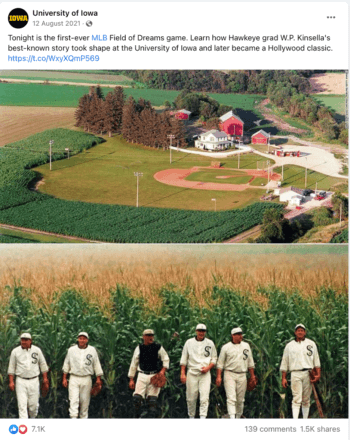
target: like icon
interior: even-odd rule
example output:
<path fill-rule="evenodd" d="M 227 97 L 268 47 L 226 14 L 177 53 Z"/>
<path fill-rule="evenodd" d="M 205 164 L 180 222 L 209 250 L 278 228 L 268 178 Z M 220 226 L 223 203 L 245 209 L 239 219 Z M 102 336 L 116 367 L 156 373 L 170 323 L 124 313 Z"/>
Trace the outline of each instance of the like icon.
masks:
<path fill-rule="evenodd" d="M 18 428 L 17 425 L 11 425 L 9 428 L 9 432 L 12 434 L 16 434 L 18 432 Z"/>

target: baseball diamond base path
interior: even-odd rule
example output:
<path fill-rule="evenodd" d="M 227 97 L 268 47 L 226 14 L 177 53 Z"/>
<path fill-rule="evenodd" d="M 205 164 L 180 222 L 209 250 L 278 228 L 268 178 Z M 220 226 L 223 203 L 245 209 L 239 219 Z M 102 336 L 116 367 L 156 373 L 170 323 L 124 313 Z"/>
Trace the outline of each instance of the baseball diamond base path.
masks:
<path fill-rule="evenodd" d="M 256 188 L 263 189 L 266 187 L 258 186 L 254 186 L 247 184 L 240 184 L 218 183 L 194 181 L 188 181 L 184 179 L 190 175 L 203 169 L 214 169 L 219 170 L 218 168 L 210 167 L 193 167 L 190 169 L 169 169 L 158 172 L 154 174 L 154 178 L 159 182 L 172 186 L 194 189 L 209 190 L 234 191 L 243 191 L 250 188 Z M 254 177 L 261 177 L 268 178 L 267 172 L 262 170 L 238 170 Z M 270 180 L 277 181 L 281 179 L 281 174 L 274 173 L 270 176 Z M 229 168 L 220 168 L 220 170 L 235 171 L 235 169 Z M 232 177 L 228 175 L 226 176 L 222 176 L 220 177 Z"/>

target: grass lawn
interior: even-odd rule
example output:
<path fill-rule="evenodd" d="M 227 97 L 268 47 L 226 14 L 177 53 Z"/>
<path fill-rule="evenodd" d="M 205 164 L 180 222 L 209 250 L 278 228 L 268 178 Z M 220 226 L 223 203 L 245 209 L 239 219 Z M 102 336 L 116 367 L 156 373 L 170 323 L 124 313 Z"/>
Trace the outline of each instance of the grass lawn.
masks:
<path fill-rule="evenodd" d="M 45 106 L 76 107 L 81 96 L 89 92 L 89 87 L 83 86 L 47 84 L 23 83 L 0 83 L 0 99 L 1 105 L 36 106 Z M 239 115 L 249 126 L 252 121 L 262 117 L 258 110 L 255 108 L 258 102 L 266 97 L 258 95 L 207 93 L 221 104 L 233 106 Z M 165 100 L 173 102 L 180 92 L 171 90 L 142 89 L 124 88 L 125 96 L 133 96 L 136 100 L 143 98 L 150 101 L 153 106 L 162 106 Z M 102 87 L 103 92 L 105 95 L 114 89 Z M 67 81 L 71 81 L 68 74 Z M 57 72 L 56 76 L 60 76 Z M 80 81 L 85 83 L 85 80 Z"/>
<path fill-rule="evenodd" d="M 217 183 L 246 184 L 253 178 L 249 175 L 243 172 L 238 171 L 224 170 L 204 170 L 206 171 L 201 171 L 193 173 L 184 180 L 194 181 L 207 182 Z M 221 178 L 225 176 L 233 176 L 228 178 Z"/>
<path fill-rule="evenodd" d="M 309 169 L 307 172 L 307 188 L 314 189 L 317 181 L 317 190 L 330 190 L 332 186 L 338 183 L 343 183 L 344 180 L 328 176 Z M 282 187 L 295 186 L 301 188 L 305 188 L 305 168 L 293 165 L 285 165 L 284 168 L 284 179 L 282 183 Z M 282 174 L 282 167 L 274 167 L 274 172 Z"/>
<path fill-rule="evenodd" d="M 0 227 L 0 243 L 7 243 L 16 242 L 31 243 L 29 242 L 36 243 L 85 243 L 87 242 L 79 239 L 73 240 L 41 234 L 33 233 L 18 231 L 10 229 Z"/>
<path fill-rule="evenodd" d="M 256 189 L 246 190 L 242 192 L 213 191 L 189 189 L 166 185 L 156 181 L 153 176 L 157 171 L 173 168 L 187 169 L 196 166 L 210 166 L 213 159 L 207 157 L 172 151 L 172 165 L 169 159 L 169 151 L 156 150 L 135 144 L 129 144 L 119 136 L 111 138 L 106 137 L 106 142 L 91 149 L 68 159 L 54 162 L 50 173 L 48 164 L 39 167 L 34 170 L 42 175 L 43 183 L 39 188 L 40 191 L 62 199 L 108 204 L 135 205 L 136 201 L 136 178 L 133 172 L 142 172 L 144 176 L 139 179 L 139 206 L 146 206 L 170 208 L 205 210 L 211 209 L 211 198 L 217 198 L 217 210 L 225 210 L 243 207 L 259 199 L 264 190 Z M 241 156 L 240 166 L 246 168 L 256 168 L 256 163 L 262 157 L 252 154 Z M 223 163 L 226 168 L 237 168 L 237 159 L 226 158 Z"/>
<path fill-rule="evenodd" d="M 318 96 L 313 95 L 313 99 L 320 104 L 326 107 L 335 112 L 334 116 L 338 123 L 345 121 L 346 99 L 345 95 L 316 95 Z"/>
<path fill-rule="evenodd" d="M 251 183 L 250 185 L 255 186 L 259 186 L 266 185 L 268 181 L 268 179 L 261 177 L 256 177 Z"/>

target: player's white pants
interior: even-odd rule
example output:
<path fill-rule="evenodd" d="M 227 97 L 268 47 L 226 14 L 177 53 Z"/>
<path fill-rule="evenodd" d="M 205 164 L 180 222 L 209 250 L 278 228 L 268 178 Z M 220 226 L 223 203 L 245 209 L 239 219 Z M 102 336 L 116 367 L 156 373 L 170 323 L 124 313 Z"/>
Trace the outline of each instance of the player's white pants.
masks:
<path fill-rule="evenodd" d="M 226 394 L 228 414 L 233 418 L 240 418 L 243 413 L 244 402 L 247 385 L 247 378 L 245 373 L 240 374 L 225 370 L 224 375 L 224 385 Z"/>
<path fill-rule="evenodd" d="M 159 395 L 161 388 L 155 386 L 150 383 L 151 378 L 156 374 L 152 374 L 148 375 L 140 372 L 138 374 L 134 395 L 135 394 L 141 395 L 144 399 L 148 397 L 149 396 L 153 396 L 157 397 Z"/>
<path fill-rule="evenodd" d="M 187 375 L 186 384 L 186 395 L 188 410 L 188 414 L 190 418 L 195 416 L 197 399 L 199 393 L 200 399 L 200 409 L 199 413 L 201 417 L 206 417 L 207 415 L 209 403 L 209 397 L 211 381 L 211 375 L 209 370 L 207 373 L 199 375 L 194 375 L 189 372 Z"/>
<path fill-rule="evenodd" d="M 293 414 L 293 418 L 298 418 L 301 405 L 304 408 L 310 408 L 310 398 L 312 391 L 312 387 L 309 375 L 309 371 L 293 371 L 291 374 L 291 387 L 293 396 L 292 407 Z"/>
<path fill-rule="evenodd" d="M 19 419 L 28 419 L 28 413 L 30 418 L 34 418 L 37 416 L 39 405 L 39 377 L 29 380 L 23 379 L 17 376 L 15 386 L 19 412 Z"/>
<path fill-rule="evenodd" d="M 92 379 L 90 375 L 86 376 L 77 376 L 71 374 L 70 376 L 68 389 L 69 393 L 69 398 L 70 404 L 69 413 L 71 418 L 78 418 L 80 412 L 80 418 L 84 419 L 88 418 L 88 410 L 90 401 L 92 384 Z"/>

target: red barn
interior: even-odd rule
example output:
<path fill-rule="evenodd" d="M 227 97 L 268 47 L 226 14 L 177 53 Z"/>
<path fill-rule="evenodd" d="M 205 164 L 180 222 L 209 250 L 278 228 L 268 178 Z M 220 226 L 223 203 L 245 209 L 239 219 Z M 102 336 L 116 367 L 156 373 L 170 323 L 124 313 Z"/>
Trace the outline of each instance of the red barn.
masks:
<path fill-rule="evenodd" d="M 227 134 L 233 137 L 239 137 L 243 136 L 244 124 L 244 122 L 236 115 L 231 111 L 229 111 L 229 112 L 220 117 L 220 129 L 226 133 Z"/>
<path fill-rule="evenodd" d="M 268 145 L 270 137 L 270 134 L 267 133 L 263 130 L 259 130 L 258 132 L 253 135 L 252 135 L 251 139 L 253 144 L 259 144 Z"/>
<path fill-rule="evenodd" d="M 190 118 L 191 112 L 186 110 L 187 109 L 181 109 L 175 113 L 175 117 L 176 119 L 187 120 Z"/>

